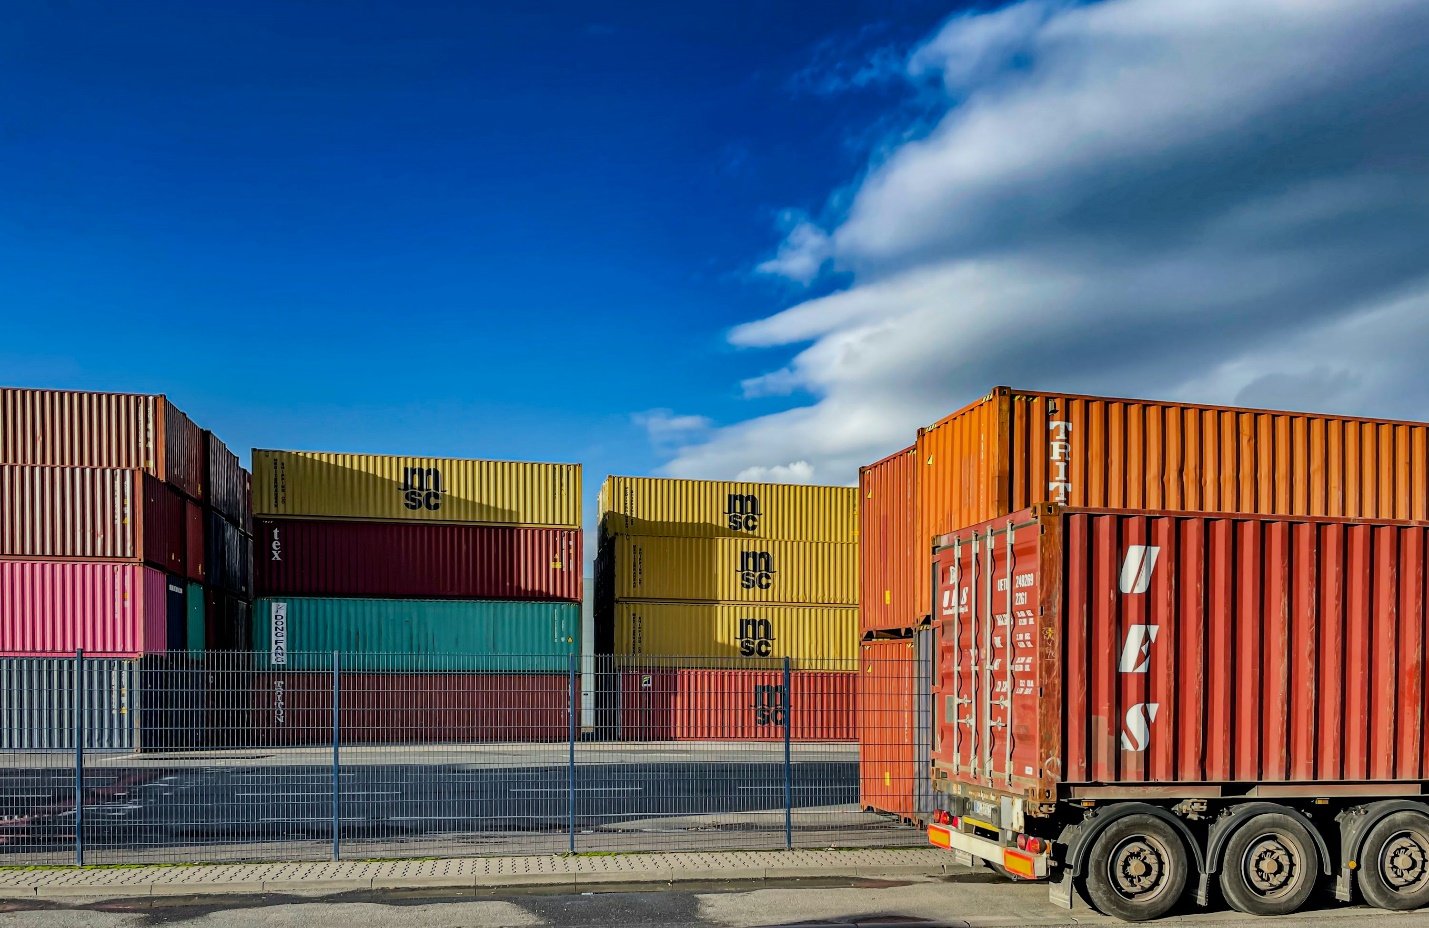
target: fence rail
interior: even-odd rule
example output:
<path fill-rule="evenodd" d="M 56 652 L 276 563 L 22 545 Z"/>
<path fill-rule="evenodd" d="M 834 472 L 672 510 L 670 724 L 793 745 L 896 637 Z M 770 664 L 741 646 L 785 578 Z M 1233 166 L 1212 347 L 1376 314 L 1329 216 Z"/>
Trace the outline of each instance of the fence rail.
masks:
<path fill-rule="evenodd" d="M 602 656 L 553 668 L 547 655 L 220 653 L 0 659 L 0 864 L 153 862 L 467 854 L 854 846 L 921 843 L 921 833 L 861 804 L 860 739 L 912 744 L 913 713 L 876 716 L 888 731 L 859 729 L 859 700 L 897 703 L 904 693 L 869 691 L 913 676 L 910 651 L 906 675 L 850 661 L 801 661 L 797 670 L 783 659 Z M 883 764 L 882 786 L 913 791 L 914 763 Z M 583 693 L 594 710 L 582 717 Z"/>

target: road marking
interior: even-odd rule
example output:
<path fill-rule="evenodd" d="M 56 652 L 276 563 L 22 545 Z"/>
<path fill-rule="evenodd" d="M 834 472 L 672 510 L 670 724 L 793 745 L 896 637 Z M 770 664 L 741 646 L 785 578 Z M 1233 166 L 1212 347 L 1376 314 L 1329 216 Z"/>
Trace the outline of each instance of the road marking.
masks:
<path fill-rule="evenodd" d="M 632 792 L 643 791 L 644 787 L 628 787 L 577 787 L 576 792 Z M 514 788 L 507 791 L 513 793 L 569 793 L 569 788 L 561 788 Z"/>

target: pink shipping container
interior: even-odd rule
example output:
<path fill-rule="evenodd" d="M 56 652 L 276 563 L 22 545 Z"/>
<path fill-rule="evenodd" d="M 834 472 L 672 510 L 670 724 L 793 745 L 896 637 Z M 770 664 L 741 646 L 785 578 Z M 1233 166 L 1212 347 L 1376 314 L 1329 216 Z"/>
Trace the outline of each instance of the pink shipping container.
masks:
<path fill-rule="evenodd" d="M 582 594 L 581 530 L 565 528 L 303 520 L 299 519 L 258 520 L 254 547 L 257 596 L 341 596 L 579 601 Z"/>
<path fill-rule="evenodd" d="M 173 485 L 193 499 L 204 500 L 205 446 L 202 430 L 162 395 L 125 394 L 14 388 L 0 388 L 0 464 L 19 464 L 139 468 Z"/>
<path fill-rule="evenodd" d="M 128 657 L 166 650 L 169 585 L 163 571 L 133 563 L 43 561 L 0 561 L 0 656 L 35 656 L 74 653 L 78 647 L 95 656 Z"/>
<path fill-rule="evenodd" d="M 784 738 L 783 671 L 653 668 L 646 670 L 626 670 L 621 675 L 620 733 L 623 741 L 703 740 L 708 741 L 739 740 L 779 741 Z M 790 739 L 799 742 L 857 741 L 857 672 L 793 671 L 790 677 L 792 716 Z"/>
<path fill-rule="evenodd" d="M 178 574 L 185 570 L 186 552 L 183 498 L 172 488 L 142 471 L 131 469 L 0 465 L 0 557 L 20 559 L 92 559 L 144 561 Z"/>

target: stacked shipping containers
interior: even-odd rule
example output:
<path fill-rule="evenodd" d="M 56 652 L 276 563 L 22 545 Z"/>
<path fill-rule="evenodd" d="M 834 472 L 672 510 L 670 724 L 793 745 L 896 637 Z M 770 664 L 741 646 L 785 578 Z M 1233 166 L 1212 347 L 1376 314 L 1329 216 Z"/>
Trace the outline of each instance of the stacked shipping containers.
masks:
<path fill-rule="evenodd" d="M 253 639 L 262 674 L 257 684 L 254 725 L 268 744 L 326 739 L 333 695 L 333 652 L 338 652 L 342 737 L 347 742 L 434 740 L 555 740 L 567 737 L 571 656 L 578 652 L 581 594 L 580 466 L 572 465 L 254 449 L 258 603 L 253 617 Z"/>
<path fill-rule="evenodd" d="M 854 488 L 620 477 L 609 477 L 601 489 L 599 549 L 596 562 L 595 649 L 601 656 L 598 724 L 606 734 L 634 740 L 782 738 L 785 697 L 796 707 L 789 731 L 795 740 L 852 740 L 857 634 L 857 504 Z M 784 690 L 783 659 L 791 661 L 790 691 Z"/>
<path fill-rule="evenodd" d="M 149 691 L 142 724 L 156 736 L 176 728 L 155 712 L 174 701 L 160 690 L 175 678 L 156 671 L 247 628 L 246 609 L 251 597 L 251 528 L 247 528 L 248 476 L 218 438 L 198 427 L 164 396 L 0 388 L 0 655 L 24 659 L 25 673 L 8 674 L 0 699 L 9 719 L 42 693 L 25 689 L 22 680 L 51 673 L 44 664 L 82 649 L 96 661 L 90 672 L 129 684 L 95 691 L 109 694 L 93 714 L 97 724 L 89 739 L 95 745 L 134 746 L 135 680 Z M 190 686 L 181 698 L 195 703 L 203 694 Z M 141 676 L 133 660 L 149 654 Z"/>
<path fill-rule="evenodd" d="M 925 627 L 930 650 L 938 618 L 931 611 L 933 541 L 939 537 L 1045 503 L 1129 510 L 1245 513 L 1293 517 L 1340 517 L 1381 520 L 1429 519 L 1429 428 L 1422 424 L 1308 414 L 1014 390 L 1002 387 L 918 432 L 914 446 L 861 470 L 865 517 L 861 571 L 866 585 L 884 585 L 884 601 L 872 590 L 863 607 L 866 660 L 897 647 L 878 640 L 908 636 L 917 645 L 917 628 Z M 910 741 L 872 747 L 868 756 L 888 755 L 886 764 L 864 765 L 862 793 L 865 806 L 906 815 L 915 808 L 914 793 L 928 777 L 927 751 Z M 860 726 L 870 732 L 895 731 L 925 707 L 911 672 L 898 677 L 909 698 L 892 700 L 884 715 L 866 700 Z M 892 515 L 877 514 L 878 500 L 892 500 Z"/>

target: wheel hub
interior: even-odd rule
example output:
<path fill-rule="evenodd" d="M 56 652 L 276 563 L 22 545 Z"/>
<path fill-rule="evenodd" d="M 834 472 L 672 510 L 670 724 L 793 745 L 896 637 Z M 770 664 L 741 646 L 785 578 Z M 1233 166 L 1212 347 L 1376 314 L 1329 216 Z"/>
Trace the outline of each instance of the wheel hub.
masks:
<path fill-rule="evenodd" d="M 1294 853 L 1278 835 L 1265 835 L 1253 842 L 1247 851 L 1245 871 L 1249 883 L 1257 892 L 1268 895 L 1282 892 L 1295 883 L 1296 859 Z"/>
<path fill-rule="evenodd" d="M 1429 867 L 1425 867 L 1428 856 L 1424 847 L 1414 835 L 1405 833 L 1396 836 L 1386 843 L 1381 870 L 1388 884 L 1396 890 L 1401 891 L 1417 888 L 1429 879 Z"/>
<path fill-rule="evenodd" d="M 1111 867 L 1114 885 L 1123 895 L 1133 898 L 1145 896 L 1156 892 L 1163 882 L 1165 865 L 1162 852 L 1148 840 L 1134 839 L 1122 845 L 1113 856 Z"/>

